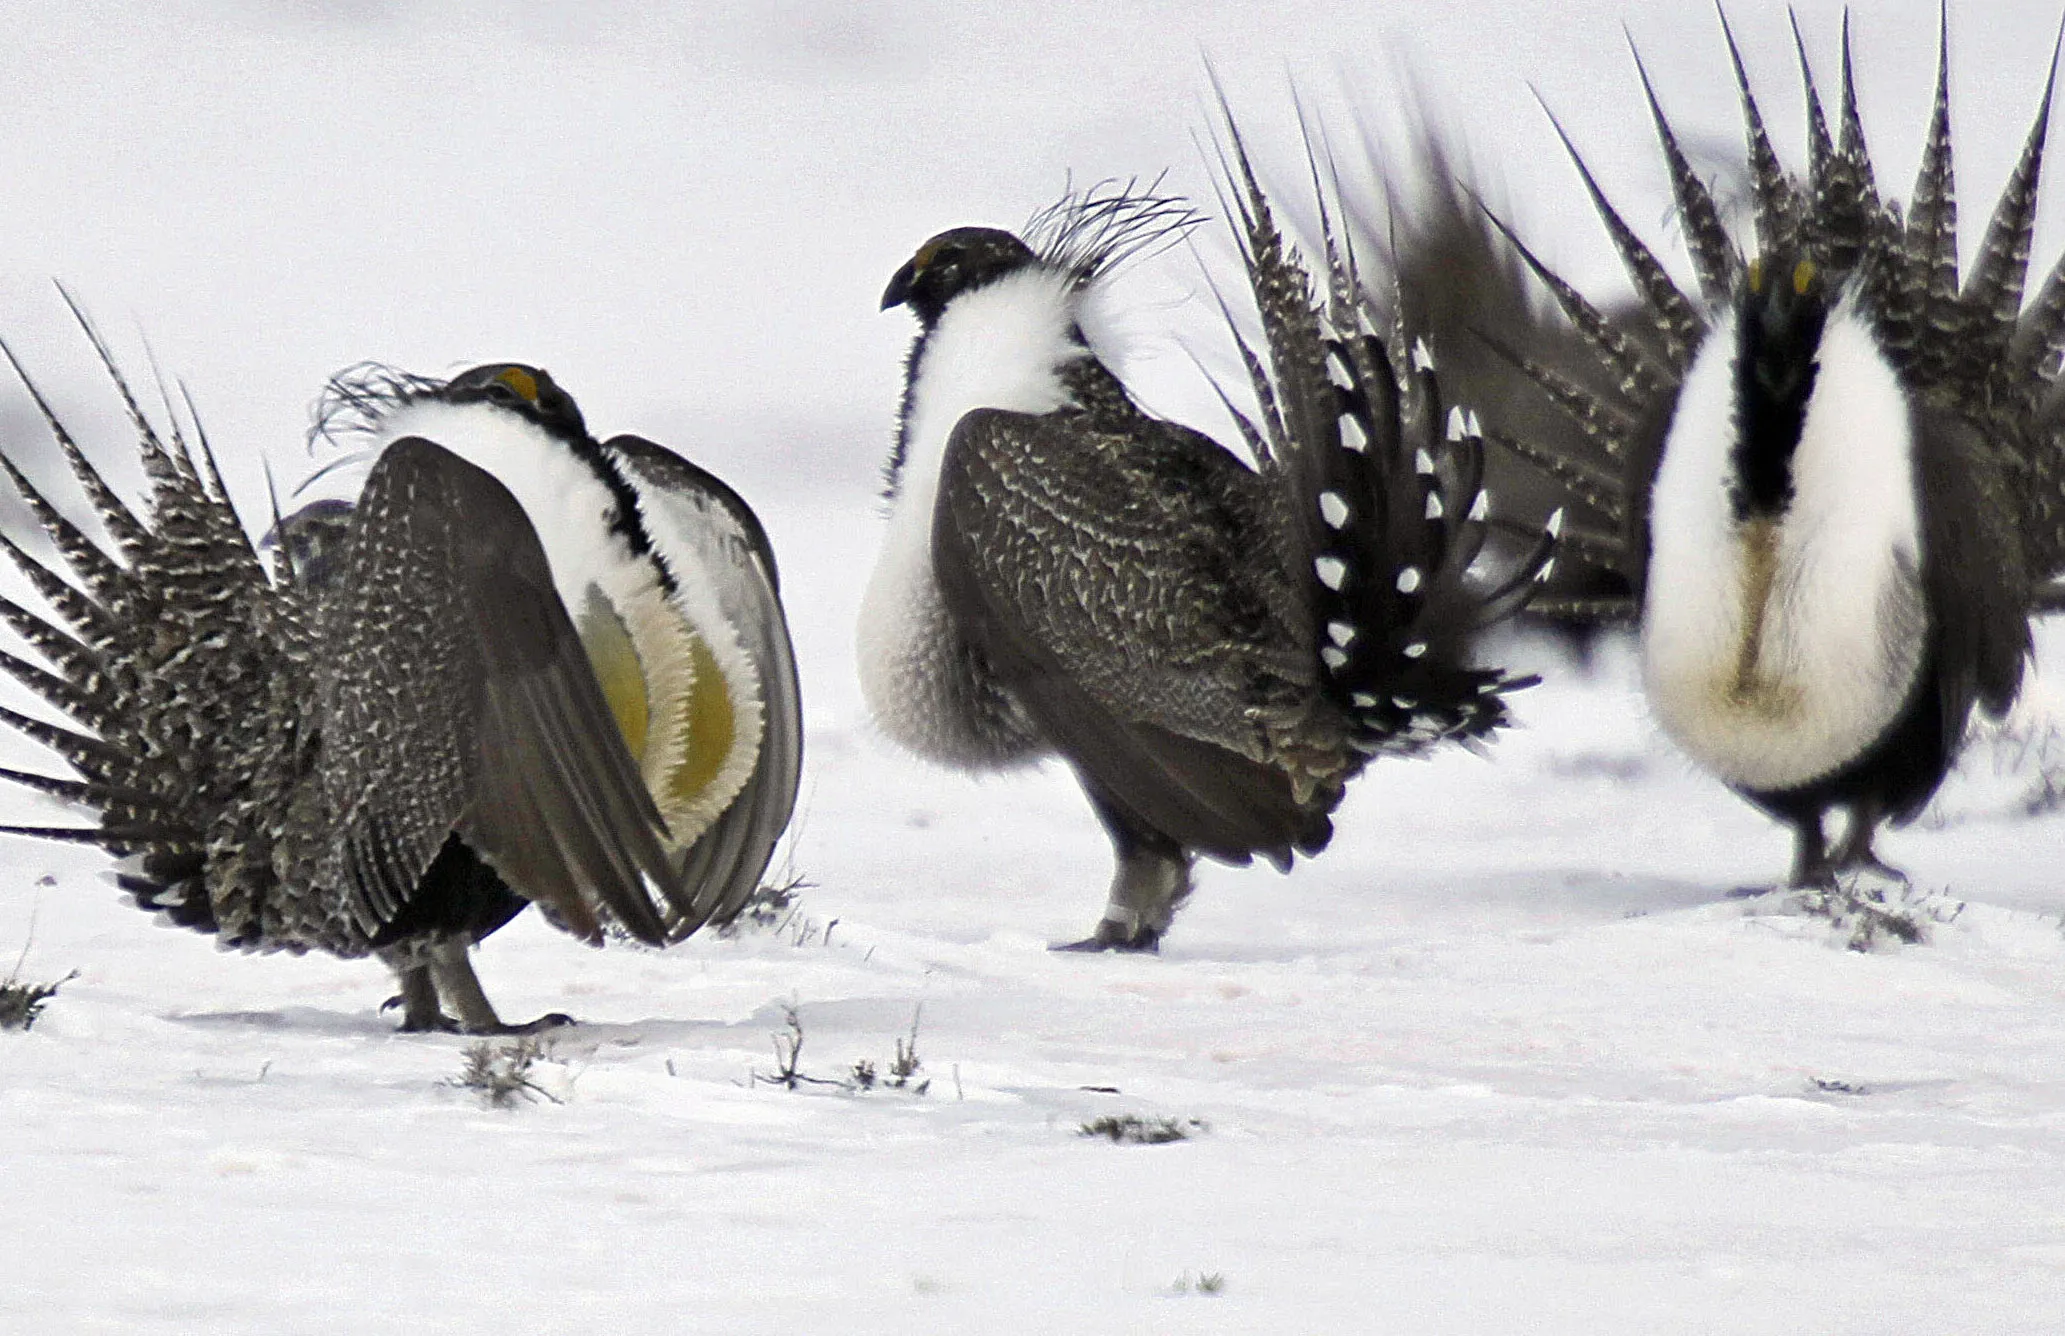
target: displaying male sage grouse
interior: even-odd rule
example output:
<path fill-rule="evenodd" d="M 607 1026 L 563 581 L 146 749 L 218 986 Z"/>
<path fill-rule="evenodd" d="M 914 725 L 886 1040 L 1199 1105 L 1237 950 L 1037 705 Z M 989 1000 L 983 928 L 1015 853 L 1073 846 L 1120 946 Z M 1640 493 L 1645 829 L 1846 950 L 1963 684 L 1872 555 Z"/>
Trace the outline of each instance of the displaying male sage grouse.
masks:
<path fill-rule="evenodd" d="M 372 465 L 354 502 L 316 504 L 283 521 L 279 555 L 262 558 L 228 500 L 204 440 L 161 439 L 95 337 L 139 437 L 150 496 L 134 511 L 111 490 L 36 396 L 111 541 L 103 545 L 67 523 L 4 455 L 0 462 L 71 569 L 70 583 L 1 539 L 55 616 L 0 600 L 0 614 L 56 671 L 6 656 L 5 668 L 80 725 L 78 731 L 0 711 L 0 719 L 64 757 L 77 781 L 4 771 L 5 777 L 98 812 L 92 828 L 7 827 L 10 832 L 97 844 L 123 856 L 119 880 L 141 906 L 238 949 L 377 954 L 401 975 L 404 1029 L 505 1030 L 473 975 L 467 949 L 533 902 L 562 929 L 598 945 L 609 928 L 661 945 L 735 913 L 753 891 L 794 806 L 800 750 L 796 681 L 771 552 L 753 512 L 723 483 L 652 443 L 625 435 L 598 444 L 571 399 L 542 371 L 509 363 L 478 368 L 445 382 L 363 368 L 332 383 L 325 421 L 365 434 Z"/>
<path fill-rule="evenodd" d="M 1606 198 L 1573 146 L 1577 170 L 1635 285 L 1639 308 L 1608 314 L 1512 241 L 1560 309 L 1561 320 L 1485 332 L 1535 390 L 1532 409 L 1489 420 L 1488 436 L 1536 461 L 1566 488 L 1572 509 L 1568 554 L 1625 578 L 1634 598 L 1555 604 L 1553 611 L 1599 617 L 1640 615 L 1643 674 L 1650 705 L 1665 729 L 1696 761 L 1796 833 L 1793 883 L 1820 884 L 1849 869 L 1878 869 L 1874 831 L 1918 815 L 1956 757 L 1975 706 L 1998 717 L 2017 695 L 2030 645 L 2028 614 L 2065 563 L 2065 453 L 2060 453 L 2058 369 L 2065 338 L 2065 263 L 2025 309 L 2023 294 L 2050 101 L 2048 89 L 1968 275 L 1960 282 L 1944 40 L 1921 169 L 1905 212 L 1880 196 L 1859 118 L 1846 25 L 1838 128 L 1832 134 L 1797 30 L 1807 113 L 1807 169 L 1803 177 L 1779 165 L 1726 21 L 1722 22 L 1746 121 L 1753 240 L 1747 261 L 1641 73 L 1700 293 L 1686 296 Z M 1824 813 L 1846 807 L 1848 831 L 1832 846 L 1824 836 Z"/>
<path fill-rule="evenodd" d="M 1242 864 L 1258 853 L 1281 868 L 1326 846 L 1344 786 L 1375 754 L 1418 755 L 1445 741 L 1475 742 L 1507 720 L 1501 693 L 1519 683 L 1465 661 L 1474 633 L 1522 604 L 1550 552 L 1547 534 L 1498 579 L 1471 569 L 1487 534 L 1481 442 L 1466 414 L 1443 415 L 1426 357 L 1407 374 L 1388 357 L 1346 251 L 1330 245 L 1326 292 L 1317 298 L 1300 257 L 1283 242 L 1242 160 L 1241 239 L 1265 345 L 1259 355 L 1244 343 L 1261 421 L 1241 419 L 1254 467 L 1202 434 L 1142 412 L 1096 350 L 1104 280 L 1120 261 L 1187 225 L 1187 207 L 1155 195 L 1095 188 L 1036 216 L 1026 236 L 972 226 L 935 235 L 891 278 L 882 306 L 908 305 L 919 321 L 889 473 L 890 531 L 863 604 L 859 636 L 862 686 L 882 728 L 915 753 L 968 770 L 999 768 L 1058 753 L 1074 768 L 1115 846 L 1117 868 L 1102 921 L 1076 949 L 1154 950 L 1188 892 L 1197 854 Z"/>

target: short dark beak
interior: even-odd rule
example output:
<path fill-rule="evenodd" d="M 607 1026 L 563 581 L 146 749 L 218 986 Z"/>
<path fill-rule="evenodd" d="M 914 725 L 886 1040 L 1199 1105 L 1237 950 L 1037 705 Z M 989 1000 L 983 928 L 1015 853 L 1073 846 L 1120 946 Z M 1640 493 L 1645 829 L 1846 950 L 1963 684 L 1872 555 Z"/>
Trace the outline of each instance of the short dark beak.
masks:
<path fill-rule="evenodd" d="M 906 303 L 910 298 L 916 275 L 916 260 L 912 259 L 896 271 L 884 292 L 880 309 L 884 311 Z"/>

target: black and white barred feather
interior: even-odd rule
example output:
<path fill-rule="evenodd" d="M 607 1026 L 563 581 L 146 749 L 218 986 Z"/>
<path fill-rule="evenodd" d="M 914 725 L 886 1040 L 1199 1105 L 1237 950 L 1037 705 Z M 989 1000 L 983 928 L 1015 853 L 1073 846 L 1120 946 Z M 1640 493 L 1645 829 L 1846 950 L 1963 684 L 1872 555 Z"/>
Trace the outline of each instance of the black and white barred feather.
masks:
<path fill-rule="evenodd" d="M 69 569 L 70 579 L 41 564 L 10 539 L 0 544 L 52 614 L 0 598 L 0 616 L 54 671 L 5 655 L 0 667 L 81 727 L 73 729 L 0 710 L 0 721 L 55 752 L 79 776 L 75 780 L 7 770 L 0 777 L 97 812 L 98 824 L 84 827 L 1 826 L 7 833 L 97 845 L 125 858 L 119 881 L 141 907 L 242 947 L 311 946 L 264 908 L 277 878 L 246 823 L 283 794 L 295 752 L 292 665 L 305 665 L 304 610 L 290 583 L 277 584 L 230 507 L 204 436 L 187 441 L 175 413 L 163 438 L 89 321 L 65 296 L 120 396 L 137 438 L 149 490 L 141 515 L 124 502 L 86 457 L 9 347 L 0 347 L 36 404 L 114 550 L 110 553 L 66 520 L 3 453 L 0 464 Z"/>
<path fill-rule="evenodd" d="M 1356 261 L 1355 242 L 1318 191 L 1324 275 L 1320 296 L 1302 258 L 1281 234 L 1231 117 L 1227 150 L 1221 161 L 1267 359 L 1235 329 L 1261 421 L 1234 411 L 1252 453 L 1284 483 L 1290 526 L 1309 562 L 1301 572 L 1312 614 L 1320 685 L 1351 725 L 1351 744 L 1366 755 L 1417 755 L 1444 741 L 1475 742 L 1509 722 L 1503 696 L 1534 681 L 1473 664 L 1471 649 L 1480 632 L 1521 609 L 1552 570 L 1560 512 L 1514 557 L 1481 563 L 1492 528 L 1491 499 L 1483 488 L 1485 440 L 1472 412 L 1445 408 L 1432 353 L 1395 319 L 1385 317 Z M 1409 366 L 1400 366 L 1389 349 L 1409 349 Z M 1390 348 L 1377 330 L 1388 323 Z"/>

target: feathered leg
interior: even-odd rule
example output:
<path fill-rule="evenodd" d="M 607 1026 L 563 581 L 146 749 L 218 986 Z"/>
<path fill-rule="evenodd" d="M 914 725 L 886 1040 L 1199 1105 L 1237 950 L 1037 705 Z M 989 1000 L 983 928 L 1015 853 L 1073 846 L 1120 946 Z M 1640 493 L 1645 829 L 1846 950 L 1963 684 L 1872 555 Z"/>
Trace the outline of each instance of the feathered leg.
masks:
<path fill-rule="evenodd" d="M 1065 951 L 1157 951 L 1161 937 L 1192 890 L 1191 871 L 1194 859 L 1180 844 L 1134 820 L 1100 793 L 1086 786 L 1086 791 L 1099 818 L 1113 842 L 1116 868 L 1103 916 L 1090 937 L 1054 948 Z"/>
<path fill-rule="evenodd" d="M 401 993 L 388 1003 L 388 1007 L 399 1006 L 404 1010 L 400 1030 L 405 1033 L 456 1032 L 459 1024 L 442 1013 L 435 984 L 427 964 L 397 969 Z"/>
<path fill-rule="evenodd" d="M 1829 886 L 1833 879 L 1833 869 L 1829 859 L 1824 836 L 1822 809 L 1813 807 L 1809 812 L 1789 819 L 1795 835 L 1795 853 L 1789 884 L 1796 888 Z"/>
<path fill-rule="evenodd" d="M 1875 798 L 1861 798 L 1852 805 L 1844 837 L 1832 853 L 1832 866 L 1834 872 L 1868 872 L 1901 882 L 1909 880 L 1905 873 L 1881 861 L 1875 854 L 1873 842 L 1879 823 L 1883 816 L 1883 804 Z"/>
<path fill-rule="evenodd" d="M 460 1032 L 474 1035 L 527 1034 L 574 1023 L 571 1017 L 563 1013 L 548 1013 L 520 1026 L 502 1022 L 486 995 L 470 963 L 470 945 L 465 941 L 449 940 L 430 947 L 428 971 L 435 984 L 437 993 L 457 1016 L 457 1027 Z"/>

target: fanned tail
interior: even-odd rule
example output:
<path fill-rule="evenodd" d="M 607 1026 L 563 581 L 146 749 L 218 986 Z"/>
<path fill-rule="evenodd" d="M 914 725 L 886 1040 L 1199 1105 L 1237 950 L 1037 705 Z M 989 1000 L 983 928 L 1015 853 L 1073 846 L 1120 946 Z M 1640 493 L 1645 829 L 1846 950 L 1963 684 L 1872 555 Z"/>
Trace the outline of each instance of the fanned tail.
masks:
<path fill-rule="evenodd" d="M 1318 157 L 1307 143 L 1319 200 L 1325 272 L 1318 289 L 1298 250 L 1282 237 L 1230 113 L 1222 166 L 1267 357 L 1237 335 L 1263 420 L 1245 430 L 1270 445 L 1263 467 L 1280 479 L 1316 631 L 1314 649 L 1322 688 L 1350 723 L 1352 745 L 1366 754 L 1417 755 L 1444 741 L 1474 742 L 1508 722 L 1503 694 L 1533 682 L 1469 663 L 1479 633 L 1518 611 L 1551 570 L 1555 528 L 1526 535 L 1527 550 L 1500 562 L 1489 559 L 1490 499 L 1484 488 L 1484 440 L 1472 414 L 1444 411 L 1432 353 L 1423 341 L 1412 342 L 1409 367 L 1400 367 L 1378 330 L 1385 321 L 1358 268 L 1355 243 L 1328 204 Z"/>
<path fill-rule="evenodd" d="M 1969 274 L 1961 280 L 1950 103 L 1948 11 L 1939 9 L 1936 69 L 1919 167 L 1905 211 L 1882 196 L 1862 126 L 1847 14 L 1841 32 L 1840 100 L 1829 117 L 1796 18 L 1792 30 L 1806 113 L 1806 171 L 1790 175 L 1778 161 L 1726 14 L 1719 21 L 1741 108 L 1759 263 L 1811 264 L 1828 290 L 1845 294 L 1871 321 L 1880 347 L 1918 400 L 1955 413 L 1977 428 L 1999 460 L 2003 483 L 1983 502 L 2016 530 L 2031 576 L 2054 581 L 2065 571 L 2065 264 L 2053 266 L 2025 305 L 2040 183 L 2064 28 L 2055 42 L 2045 87 L 2011 173 L 1993 206 Z M 1484 212 L 1484 228 L 1499 235 L 1496 254 L 1469 253 L 1460 265 L 1424 242 L 1399 262 L 1405 285 L 1489 289 L 1482 340 L 1505 361 L 1504 371 L 1462 382 L 1485 414 L 1487 439 L 1555 484 L 1571 514 L 1561 538 L 1566 565 L 1600 564 L 1640 591 L 1647 543 L 1643 501 L 1678 390 L 1707 322 L 1608 200 L 1564 127 L 1550 118 L 1635 286 L 1638 310 L 1600 309 L 1547 267 L 1503 221 Z M 1710 191 L 1693 170 L 1638 54 L 1635 67 L 1668 173 L 1686 250 L 1708 306 L 1726 305 L 1746 271 Z M 1628 614 L 1632 599 L 1606 599 L 1561 585 L 1531 605 L 1544 615 L 1591 619 Z M 1431 203 L 1413 229 L 1454 249 L 1479 240 L 1456 217 L 1453 191 L 1437 180 Z M 1510 293 L 1510 274 L 1529 271 L 1563 317 L 1552 331 Z M 1511 386 L 1529 391 L 1516 405 Z"/>
<path fill-rule="evenodd" d="M 165 913 L 179 925 L 222 934 L 233 944 L 256 945 L 266 932 L 259 906 L 271 876 L 262 850 L 246 849 L 236 817 L 248 799 L 251 738 L 268 736 L 255 706 L 284 685 L 272 632 L 283 605 L 223 489 L 204 437 L 189 442 L 173 416 L 169 444 L 144 411 L 96 329 L 67 292 L 66 301 L 127 408 L 150 489 L 141 513 L 122 500 L 87 459 L 25 368 L 3 342 L 0 350 L 37 406 L 109 541 L 106 547 L 63 518 L 1 447 L 0 466 L 63 561 L 64 572 L 45 566 L 4 535 L 0 547 L 50 610 L 46 613 L 0 598 L 0 618 L 49 665 L 0 654 L 0 669 L 80 727 L 69 727 L 2 710 L 0 723 L 57 754 L 77 779 L 0 769 L 0 780 L 76 805 L 95 823 L 76 826 L 6 825 L 0 833 L 99 846 L 124 860 L 118 879 L 144 909 Z"/>
<path fill-rule="evenodd" d="M 1443 412 L 1434 361 L 1425 343 L 1415 342 L 1403 377 L 1375 336 L 1367 333 L 1328 339 L 1328 366 L 1349 372 L 1335 388 L 1339 406 L 1338 443 L 1321 444 L 1300 497 L 1311 517 L 1312 583 L 1323 683 L 1355 724 L 1357 748 L 1372 753 L 1415 755 L 1438 741 L 1479 739 L 1507 723 L 1503 694 L 1533 682 L 1469 664 L 1479 632 L 1518 612 L 1552 571 L 1559 511 L 1518 556 L 1507 556 L 1492 574 L 1480 569 L 1493 528 L 1490 494 L 1484 490 L 1484 440 L 1474 415 L 1459 407 Z"/>

